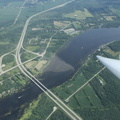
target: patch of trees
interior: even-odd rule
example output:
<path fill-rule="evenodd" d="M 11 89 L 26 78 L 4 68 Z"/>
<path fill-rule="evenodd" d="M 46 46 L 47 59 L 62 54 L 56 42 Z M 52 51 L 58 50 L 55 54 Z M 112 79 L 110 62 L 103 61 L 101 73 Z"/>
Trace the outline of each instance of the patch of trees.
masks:
<path fill-rule="evenodd" d="M 106 96 L 109 100 L 110 101 L 116 105 L 116 107 L 119 103 L 120 105 L 120 93 L 119 95 L 120 91 L 120 82 L 112 73 L 107 70 L 105 70 L 101 75 L 102 77 L 106 82 L 107 83 L 104 87 L 105 92 Z"/>
<path fill-rule="evenodd" d="M 106 108 L 108 107 L 104 108 L 85 108 L 81 110 L 77 110 L 78 113 L 86 120 L 120 120 L 120 112 L 119 111 L 116 107 L 112 106 L 114 107 Z"/>
<path fill-rule="evenodd" d="M 91 118 L 92 120 L 95 116 L 97 120 L 99 119 L 101 120 L 101 117 L 98 115 L 102 112 L 102 113 L 106 119 L 107 120 L 108 118 L 112 120 L 115 119 L 115 120 L 119 120 L 120 118 L 119 113 L 120 115 L 120 110 L 119 112 L 120 106 L 120 93 L 119 95 L 120 89 L 120 81 L 113 75 L 108 70 L 104 70 L 100 75 L 102 78 L 106 83 L 104 86 L 102 86 L 97 78 L 93 80 L 90 84 L 91 84 L 96 94 L 99 98 L 104 107 L 103 107 L 102 111 L 97 112 L 95 110 L 93 116 L 90 115 L 92 115 L 91 111 L 92 113 L 92 110 L 87 111 L 86 115 L 84 112 L 83 115 L 85 114 L 85 117 L 91 116 L 92 118 Z M 113 114 L 111 115 L 115 117 L 112 118 L 109 118 L 109 114 Z M 106 107 L 108 107 L 107 111 L 106 108 Z M 103 113 L 104 111 L 104 115 Z M 117 112 L 114 112 L 115 111 Z"/>
<path fill-rule="evenodd" d="M 104 107 L 98 107 L 90 108 L 76 109 L 76 113 L 77 111 L 84 119 L 89 120 L 119 120 L 120 118 L 120 93 L 119 95 L 120 89 L 120 81 L 110 72 L 106 69 L 104 71 L 100 73 L 98 77 L 94 78 L 90 83 L 94 90 L 96 94 L 100 100 L 103 106 Z M 82 68 L 82 72 L 88 80 L 91 75 L 93 76 L 95 71 L 97 67 L 101 67 L 99 65 L 95 67 L 93 59 L 95 60 L 96 52 L 93 56 L 93 57 L 92 61 L 87 64 L 87 65 Z M 111 43 L 109 47 L 116 48 L 116 44 L 117 45 L 119 46 L 118 48 L 120 48 L 120 46 L 119 45 L 120 41 L 116 41 L 118 42 Z M 102 85 L 99 80 L 101 78 L 106 82 L 104 83 L 106 84 Z M 117 50 L 119 51 L 120 49 L 119 50 L 117 49 L 116 52 Z"/>
<path fill-rule="evenodd" d="M 85 64 L 82 68 L 82 72 L 87 79 L 90 79 L 93 75 L 97 73 L 97 71 L 101 70 L 100 69 L 96 61 L 92 60 L 93 61 L 89 61 L 86 66 Z"/>
<path fill-rule="evenodd" d="M 116 41 L 112 43 L 108 45 L 108 46 L 111 50 L 116 52 L 120 51 L 120 41 Z"/>
<path fill-rule="evenodd" d="M 119 27 L 120 25 L 120 21 L 118 20 L 116 21 L 108 21 L 110 22 L 107 21 L 103 23 L 102 27 L 105 28 L 112 28 Z"/>
<path fill-rule="evenodd" d="M 14 46 L 14 44 L 7 44 L 3 45 L 0 45 L 0 56 L 4 54 L 5 53 L 9 52 L 9 51 L 13 50 Z"/>
<path fill-rule="evenodd" d="M 7 64 L 7 63 L 15 61 L 14 60 L 14 56 L 12 55 L 8 55 L 4 57 L 3 60 L 3 64 Z"/>

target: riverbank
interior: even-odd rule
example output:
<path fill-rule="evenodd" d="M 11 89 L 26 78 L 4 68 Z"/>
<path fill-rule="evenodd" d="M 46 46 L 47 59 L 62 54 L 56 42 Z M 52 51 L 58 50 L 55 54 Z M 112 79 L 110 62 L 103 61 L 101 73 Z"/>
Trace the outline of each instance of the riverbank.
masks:
<path fill-rule="evenodd" d="M 83 34 L 79 35 L 72 40 L 71 40 L 69 44 L 60 51 L 52 60 L 48 66 L 48 67 L 45 68 L 45 72 L 42 77 L 41 79 L 43 79 L 43 84 L 49 88 L 55 87 L 60 85 L 71 78 L 76 71 L 81 62 L 82 61 L 91 53 L 101 45 L 112 41 L 116 39 L 116 40 L 119 39 L 120 28 L 114 28 L 106 29 L 108 28 L 103 29 L 99 28 L 101 29 L 92 29 L 82 33 Z M 0 102 L 1 106 L 1 114 L 5 110 L 6 103 L 8 105 L 10 105 L 6 107 L 7 108 L 9 107 L 8 111 L 10 111 L 13 109 L 16 111 L 16 107 L 17 108 L 26 103 L 28 103 L 35 99 L 41 92 L 35 85 L 31 83 L 25 90 L 26 91 L 21 92 L 7 98 Z M 86 80 L 85 76 L 82 74 L 79 76 L 84 80 L 79 82 L 84 83 Z M 11 118 L 13 120 L 13 119 L 12 115 L 15 116 L 15 113 L 16 113 L 17 116 L 20 111 L 18 109 L 17 113 L 13 111 L 13 114 L 12 113 Z M 69 85 L 66 87 L 68 88 L 72 87 L 71 81 L 69 81 Z M 63 96 L 65 94 L 65 96 L 69 96 L 68 93 L 65 93 L 63 92 Z M 17 98 L 20 96 L 24 96 L 19 99 Z M 60 88 L 63 90 L 64 91 L 64 88 Z M 73 108 L 76 106 L 72 106 Z M 10 115 L 8 118 L 10 119 Z M 75 90 L 75 89 L 76 88 L 72 89 Z M 62 92 L 60 93 L 61 95 L 62 93 Z M 5 120 L 5 118 L 2 119 Z M 88 68 L 91 69 L 93 68 Z M 56 93 L 57 89 L 55 92 Z M 11 102 L 12 99 L 12 104 Z"/>
<path fill-rule="evenodd" d="M 72 97 L 68 100 L 66 104 L 67 104 L 75 111 L 79 114 L 82 115 L 83 118 L 87 120 L 98 119 L 100 119 L 102 113 L 107 119 L 109 118 L 109 114 L 112 114 L 112 118 L 116 118 L 118 120 L 120 120 L 118 118 L 120 118 L 118 108 L 116 108 L 120 105 L 116 104 L 119 102 L 118 100 L 117 103 L 114 102 L 116 101 L 111 101 L 111 98 L 110 96 L 114 96 L 112 98 L 117 97 L 115 93 L 115 92 L 108 94 L 108 86 L 110 87 L 111 91 L 112 91 L 115 86 L 120 86 L 120 81 L 115 77 L 106 69 L 97 75 L 90 83 L 89 83 L 79 91 Z M 78 70 L 70 80 L 65 82 L 65 83 L 57 87 L 52 89 L 52 91 L 64 101 L 74 92 L 81 86 L 83 85 L 93 76 L 99 71 L 103 68 L 102 64 L 97 60 L 96 55 L 100 55 L 108 57 L 116 57 L 119 55 L 120 51 L 120 50 L 115 52 L 111 50 L 110 46 L 113 46 L 117 44 L 115 43 L 119 44 L 119 49 L 120 47 L 120 41 L 116 41 L 102 46 L 89 56 L 86 60 L 82 67 L 78 69 Z M 44 101 L 47 105 L 52 106 L 48 104 L 52 102 L 51 101 L 50 99 L 46 97 L 46 101 L 44 98 L 42 101 L 42 99 L 38 102 L 38 106 L 33 110 L 32 114 L 29 119 L 31 120 L 33 117 L 34 116 L 35 118 L 41 118 L 41 116 L 44 113 L 45 115 L 46 117 L 51 111 L 51 109 L 47 110 L 46 109 L 45 105 L 42 105 L 43 101 Z M 54 113 L 51 117 L 51 119 L 57 118 L 57 120 L 59 120 L 59 117 L 61 114 L 59 109 L 58 111 Z M 119 90 L 117 88 L 117 94 L 119 94 Z M 66 117 L 63 113 L 62 116 L 64 118 Z M 110 53 L 114 52 L 114 56 Z M 104 93 L 106 95 L 105 96 L 102 94 L 100 93 Z M 111 86 L 111 81 L 114 84 L 112 85 Z M 53 102 L 52 105 L 53 106 L 54 106 Z M 48 114 L 45 114 L 44 112 L 45 112 Z M 35 117 L 36 114 L 38 116 Z M 112 104 L 114 103 L 115 105 Z M 107 99 L 107 103 L 106 101 Z M 41 109 L 42 107 L 42 111 Z"/>

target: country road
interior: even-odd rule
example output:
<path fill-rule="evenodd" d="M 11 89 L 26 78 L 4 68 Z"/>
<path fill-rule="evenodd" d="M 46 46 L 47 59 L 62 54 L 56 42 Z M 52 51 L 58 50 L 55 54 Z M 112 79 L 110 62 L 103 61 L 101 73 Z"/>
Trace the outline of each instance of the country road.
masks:
<path fill-rule="evenodd" d="M 25 0 L 20 8 L 20 11 L 19 11 L 17 16 L 14 21 L 13 25 L 15 25 L 21 13 L 26 2 L 26 0 Z"/>

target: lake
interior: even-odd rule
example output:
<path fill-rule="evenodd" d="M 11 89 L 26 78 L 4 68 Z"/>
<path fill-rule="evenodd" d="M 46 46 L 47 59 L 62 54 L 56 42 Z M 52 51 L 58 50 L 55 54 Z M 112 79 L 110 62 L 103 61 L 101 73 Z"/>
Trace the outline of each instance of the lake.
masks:
<path fill-rule="evenodd" d="M 51 60 L 50 64 L 46 67 L 42 76 L 43 81 L 42 82 L 43 84 L 49 88 L 51 88 L 59 85 L 70 79 L 76 70 L 80 67 L 83 60 L 87 58 L 87 56 L 97 49 L 98 49 L 98 47 L 102 45 L 110 42 L 116 40 L 120 40 L 120 28 L 101 28 L 97 29 L 91 29 L 84 32 L 73 39 L 58 52 L 55 57 Z M 13 95 L 6 98 L 0 101 L 0 120 L 16 120 L 17 115 L 19 110 L 20 110 L 20 106 L 31 101 L 37 97 L 42 91 L 36 87 L 32 82 L 30 85 L 26 86 L 25 90 Z M 4 114 L 8 112 L 9 112 L 10 110 L 11 114 L 6 116 L 7 117 L 1 116 Z"/>

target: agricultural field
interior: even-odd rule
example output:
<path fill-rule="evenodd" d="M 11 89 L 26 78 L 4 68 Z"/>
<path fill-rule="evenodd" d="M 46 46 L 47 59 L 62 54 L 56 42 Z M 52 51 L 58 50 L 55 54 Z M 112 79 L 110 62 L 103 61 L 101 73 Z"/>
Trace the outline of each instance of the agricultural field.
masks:
<path fill-rule="evenodd" d="M 83 20 L 87 18 L 88 17 L 93 17 L 93 16 L 85 7 L 83 11 L 77 10 L 73 13 L 67 14 L 64 15 L 65 18 L 73 18 L 79 20 Z"/>
<path fill-rule="evenodd" d="M 55 9 L 36 16 L 29 23 L 26 33 L 21 52 L 21 59 L 24 64 L 25 68 L 37 78 L 42 81 L 44 80 L 44 76 L 42 77 L 43 72 L 50 72 L 50 75 L 52 72 L 61 73 L 70 70 L 74 71 L 74 67 L 70 65 L 65 61 L 55 55 L 57 55 L 61 49 L 68 45 L 68 44 L 74 37 L 87 30 L 97 28 L 106 28 L 119 27 L 120 23 L 119 19 L 120 11 L 116 2 L 114 7 L 110 2 L 108 6 L 106 1 L 104 2 L 96 0 L 90 0 L 89 4 L 87 0 L 75 0 L 75 1 L 60 8 Z M 118 41 L 111 43 L 106 46 L 102 47 L 93 54 L 89 55 L 83 62 L 82 60 L 82 66 L 77 68 L 72 76 L 70 76 L 69 80 L 62 84 L 51 89 L 51 91 L 61 99 L 66 104 L 73 110 L 78 114 L 87 120 L 99 120 L 102 114 L 102 120 L 106 119 L 113 120 L 113 119 L 118 120 L 120 119 L 119 112 L 120 108 L 119 105 L 120 97 L 119 92 L 120 84 L 119 80 L 111 75 L 107 69 L 102 70 L 102 72 L 93 78 L 92 77 L 100 71 L 104 67 L 97 61 L 96 56 L 98 53 L 104 56 L 108 56 L 114 58 L 118 58 L 120 45 Z M 11 68 L 16 66 L 16 53 L 15 51 L 23 29 L 26 20 L 31 16 L 35 14 L 43 11 L 50 8 L 69 1 L 70 0 L 48 0 L 44 1 L 38 0 L 27 0 L 23 5 L 24 1 L 18 0 L 9 0 L 11 1 L 4 0 L 7 2 L 2 1 L 0 4 L 0 58 L 3 57 L 1 65 L 3 72 Z M 16 118 L 13 119 L 12 117 L 8 120 L 35 120 L 44 119 L 55 109 L 54 114 L 48 119 L 53 120 L 69 120 L 69 117 L 52 101 L 43 93 L 41 94 L 38 93 L 35 98 L 30 98 L 29 102 L 24 103 L 18 107 L 14 108 L 10 108 L 11 111 L 6 112 L 5 114 L 0 116 L 0 119 L 3 120 L 7 120 L 1 117 L 7 117 L 14 111 L 18 108 L 21 109 L 16 112 Z M 27 77 L 25 77 L 21 71 L 16 67 L 16 68 L 0 76 L 0 100 L 7 99 L 8 96 L 14 95 L 29 89 L 32 86 L 34 86 Z M 50 64 L 54 57 L 57 61 L 56 63 L 52 63 L 51 68 L 54 64 L 58 66 L 52 70 L 54 71 L 44 71 Z M 21 100 L 23 96 L 17 96 L 17 101 Z M 31 90 L 31 94 L 36 91 L 37 88 Z M 112 116 L 110 119 L 110 113 Z M 78 91 L 75 93 L 76 89 Z M 63 68 L 60 67 L 63 65 Z M 28 60 L 33 59 L 30 61 Z"/>
<path fill-rule="evenodd" d="M 0 8 L 0 14 L 1 14 L 0 18 L 0 22 L 4 22 L 6 20 L 10 21 L 8 20 L 14 20 L 18 13 L 21 5 L 23 4 L 23 1 L 18 1 L 20 2 L 11 2 L 7 5 Z M 2 6 L 2 5 L 1 4 L 1 6 Z"/>
<path fill-rule="evenodd" d="M 117 41 L 100 48 L 101 50 L 96 51 L 95 53 L 91 55 L 89 59 L 87 59 L 85 63 L 75 74 L 70 80 L 60 86 L 57 87 L 52 89 L 53 92 L 60 98 L 69 106 L 75 111 L 79 114 L 85 119 L 88 120 L 97 119 L 101 119 L 101 114 L 103 114 L 102 120 L 105 116 L 108 120 L 111 113 L 112 117 L 111 120 L 112 120 L 115 118 L 118 120 L 119 118 L 119 103 L 113 98 L 117 96 L 111 93 L 110 94 L 108 89 L 110 89 L 112 87 L 117 93 L 116 93 L 118 96 L 119 92 L 117 92 L 119 88 L 115 90 L 114 86 L 120 86 L 120 81 L 112 75 L 110 73 L 107 69 L 105 69 L 99 74 L 95 77 L 87 84 L 77 92 L 71 97 L 70 96 L 69 100 L 66 99 L 83 85 L 90 79 L 89 74 L 94 75 L 100 70 L 104 67 L 98 62 L 96 64 L 95 60 L 96 61 L 95 57 L 98 52 L 103 55 L 106 56 L 106 54 L 112 55 L 110 56 L 116 58 L 120 52 L 120 51 L 114 51 L 110 49 L 113 48 L 114 48 L 116 44 L 120 43 L 120 41 Z M 31 120 L 34 116 L 36 119 L 39 113 L 41 115 L 45 110 L 46 112 L 46 107 L 43 105 L 42 105 L 42 99 L 40 99 L 38 103 L 38 106 L 42 106 L 42 111 L 37 107 L 33 109 L 33 114 L 31 114 L 31 117 L 27 120 Z M 59 115 L 63 117 L 60 112 L 58 107 L 58 110 L 52 115 L 50 119 L 53 120 L 54 116 L 58 117 L 57 116 Z M 52 103 L 50 103 L 50 101 L 47 97 L 45 101 L 44 99 L 43 101 L 48 102 L 45 104 L 49 104 L 49 108 L 50 108 L 55 105 Z M 111 51 L 115 53 L 114 57 L 109 51 Z M 93 68 L 93 71 L 90 70 L 89 67 Z M 107 75 L 105 78 L 104 74 L 108 74 Z M 39 96 L 41 97 L 45 94 L 43 94 Z M 109 78 L 108 80 L 107 78 L 109 74 Z M 65 119 L 69 119 L 67 118 L 64 116 Z M 29 106 L 31 110 L 31 108 L 33 107 Z M 120 96 L 119 98 L 116 99 L 120 99 Z M 112 82 L 113 86 L 111 84 Z M 47 113 L 45 114 L 50 114 L 48 113 Z M 58 120 L 60 119 L 58 118 L 57 118 Z M 96 70 L 97 68 L 97 72 Z"/>

